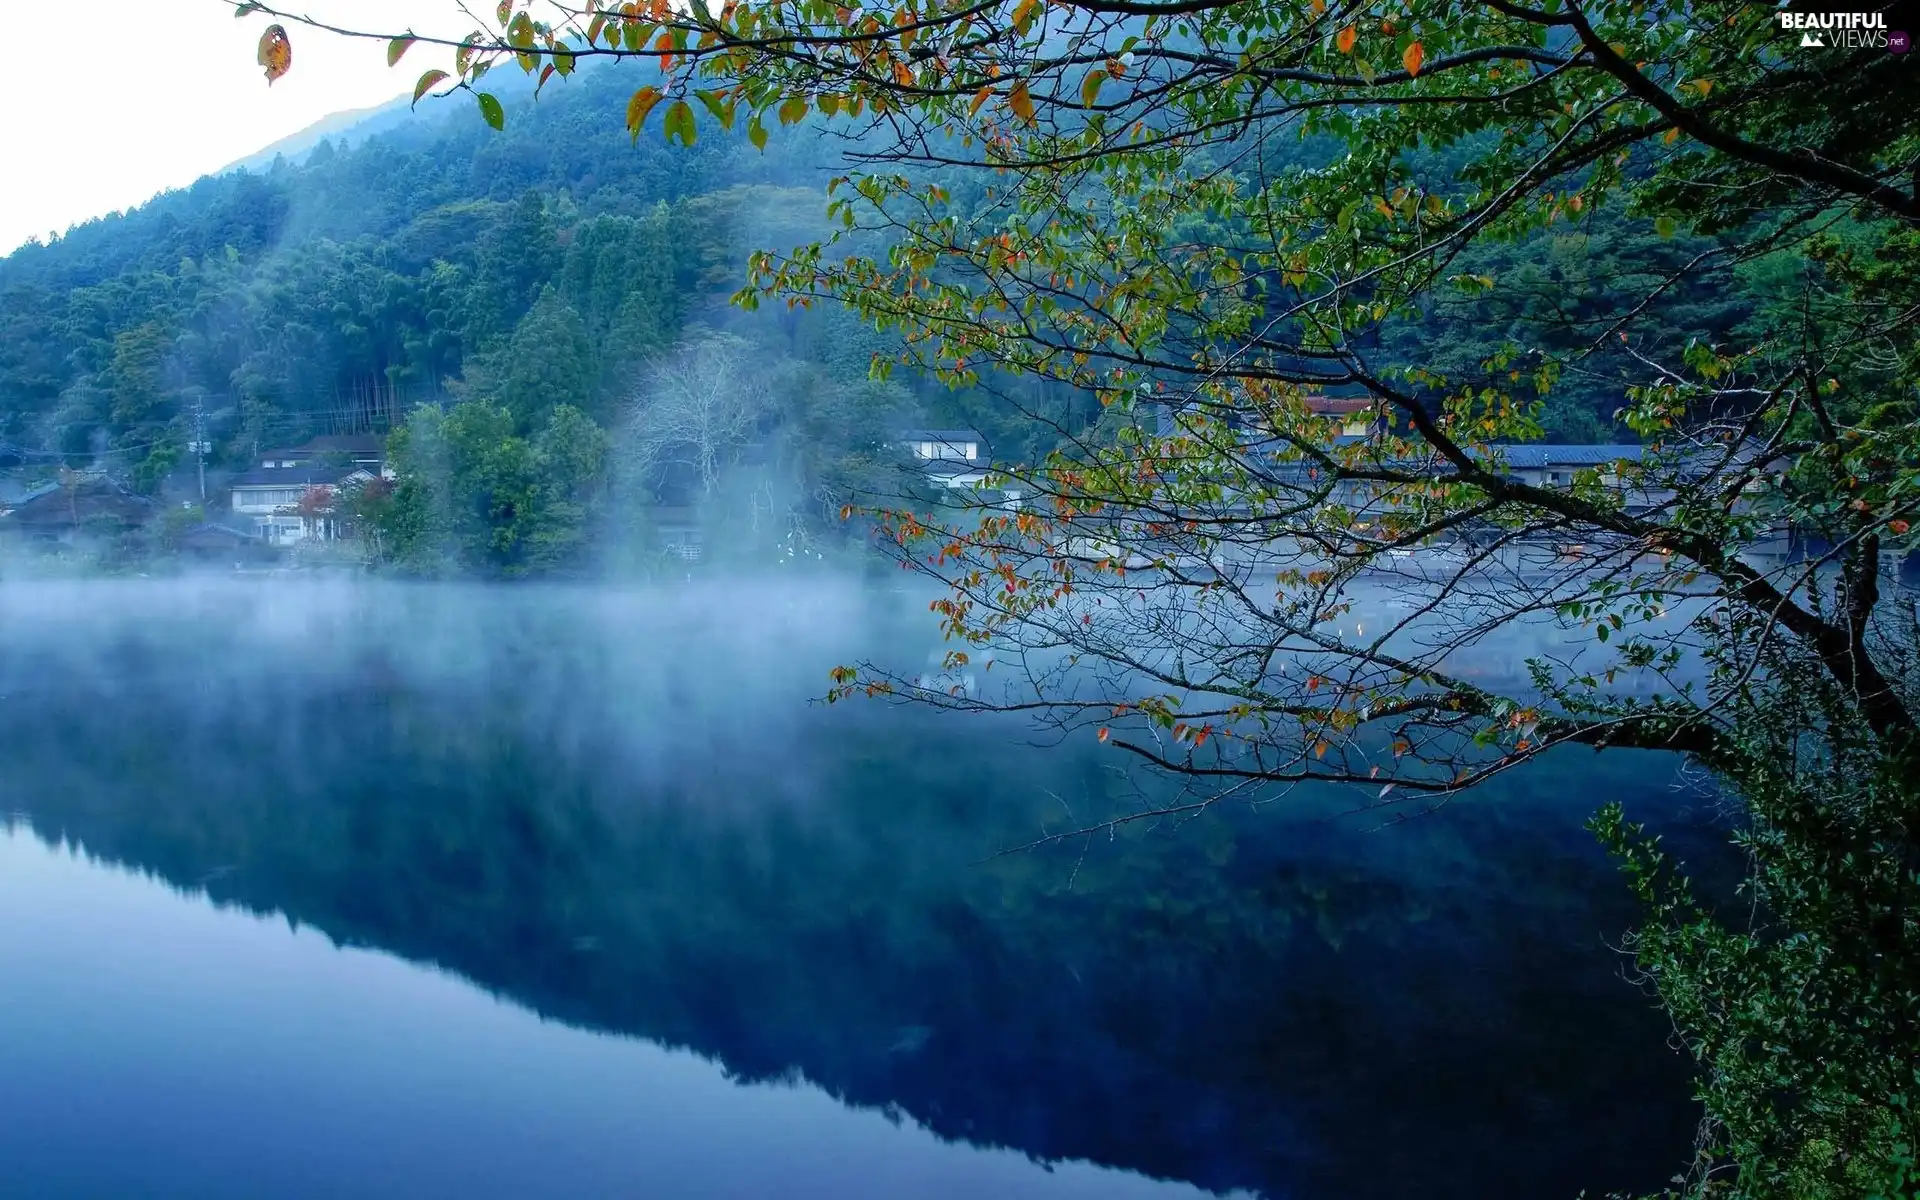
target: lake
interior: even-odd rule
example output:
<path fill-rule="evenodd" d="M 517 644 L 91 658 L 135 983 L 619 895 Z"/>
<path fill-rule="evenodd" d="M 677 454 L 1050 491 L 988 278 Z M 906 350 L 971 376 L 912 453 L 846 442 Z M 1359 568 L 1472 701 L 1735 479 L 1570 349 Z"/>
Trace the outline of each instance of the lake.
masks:
<path fill-rule="evenodd" d="M 1663 1018 L 1609 947 L 1633 917 L 1615 872 L 1582 826 L 1597 803 L 1619 797 L 1682 848 L 1717 844 L 1710 804 L 1665 758 L 1615 753 L 1555 756 L 1422 819 L 1390 827 L 1343 813 L 1356 798 L 1318 793 L 1019 852 L 1016 848 L 1166 793 L 1092 738 L 1050 747 L 1015 719 L 814 702 L 833 664 L 864 656 L 920 665 L 940 647 L 924 602 L 829 581 L 772 578 L 665 591 L 246 581 L 11 584 L 0 595 L 0 1196 L 579 1196 L 1486 1197 L 1654 1187 L 1684 1163 L 1696 1115 Z"/>

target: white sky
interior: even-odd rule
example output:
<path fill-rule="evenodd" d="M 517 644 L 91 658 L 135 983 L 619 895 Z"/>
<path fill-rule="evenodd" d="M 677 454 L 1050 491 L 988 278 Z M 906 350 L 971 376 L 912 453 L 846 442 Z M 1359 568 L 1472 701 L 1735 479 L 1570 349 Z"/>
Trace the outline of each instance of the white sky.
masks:
<path fill-rule="evenodd" d="M 184 185 L 337 112 L 375 105 L 405 93 L 428 67 L 450 68 L 450 53 L 418 45 L 392 70 L 386 66 L 384 44 L 344 39 L 291 25 L 292 71 L 269 88 L 255 59 L 256 44 L 269 19 L 256 15 L 236 20 L 232 0 L 88 0 L 84 22 L 65 31 L 48 17 L 74 0 L 0 0 L 0 15 L 10 27 L 45 29 L 47 43 L 19 47 L 0 79 L 0 254 L 92 217 L 138 205 L 162 190 Z M 283 6 L 349 28 L 459 36 L 473 29 L 451 0 L 296 0 Z"/>

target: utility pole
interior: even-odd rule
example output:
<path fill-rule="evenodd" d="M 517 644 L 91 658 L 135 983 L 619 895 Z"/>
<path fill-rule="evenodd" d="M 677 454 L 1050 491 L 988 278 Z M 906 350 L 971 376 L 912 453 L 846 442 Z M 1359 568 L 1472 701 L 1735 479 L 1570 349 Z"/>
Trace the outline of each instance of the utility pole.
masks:
<path fill-rule="evenodd" d="M 194 400 L 193 414 L 194 422 L 194 439 L 189 445 L 189 450 L 197 456 L 199 496 L 203 509 L 206 501 L 205 457 L 210 445 L 205 439 L 202 401 L 197 395 Z"/>

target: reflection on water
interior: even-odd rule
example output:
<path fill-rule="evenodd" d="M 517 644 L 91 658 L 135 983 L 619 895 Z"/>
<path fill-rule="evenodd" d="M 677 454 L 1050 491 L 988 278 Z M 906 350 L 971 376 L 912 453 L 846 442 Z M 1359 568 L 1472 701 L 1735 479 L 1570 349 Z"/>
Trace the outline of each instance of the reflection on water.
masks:
<path fill-rule="evenodd" d="M 0 592 L 0 803 L 32 827 L 0 848 L 0 1144 L 12 1189 L 126 1191 L 127 1170 L 184 1195 L 285 1193 L 294 1179 L 337 1194 L 1159 1195 L 1152 1181 L 1290 1197 L 1538 1195 L 1656 1184 L 1682 1156 L 1693 1121 L 1661 1021 L 1603 944 L 1629 917 L 1610 869 L 1580 826 L 1602 795 L 1649 816 L 1676 815 L 1670 763 L 1609 753 L 1553 761 L 1429 819 L 1378 833 L 1335 818 L 1340 798 L 1316 796 L 997 859 L 992 852 L 1135 805 L 1148 788 L 1098 745 L 1030 748 L 1012 723 L 806 702 L 832 664 L 861 653 L 924 662 L 931 634 L 884 602 L 820 585 L 675 593 L 127 585 Z M 153 876 L 187 897 L 45 848 L 47 842 Z M 119 1169 L 92 1150 L 128 1146 Z"/>
<path fill-rule="evenodd" d="M 1199 1191 L 1078 1163 L 1050 1170 L 1016 1153 L 942 1142 L 917 1124 L 844 1107 L 813 1086 L 735 1084 L 718 1065 L 687 1053 L 543 1022 L 443 974 L 422 971 L 380 954 L 336 950 L 322 935 L 172 897 L 156 884 L 88 866 L 25 837 L 0 834 L 0 1001 L 8 1017 L 0 1034 L 0 1196 L 839 1196 L 856 1195 L 1176 1200 Z"/>

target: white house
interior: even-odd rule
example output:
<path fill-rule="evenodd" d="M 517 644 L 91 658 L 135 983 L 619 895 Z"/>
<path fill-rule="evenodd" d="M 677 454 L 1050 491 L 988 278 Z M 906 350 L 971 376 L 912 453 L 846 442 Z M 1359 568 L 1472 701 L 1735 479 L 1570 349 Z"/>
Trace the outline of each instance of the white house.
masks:
<path fill-rule="evenodd" d="M 993 473 L 985 438 L 975 430 L 907 430 L 898 435 L 898 444 L 904 449 L 932 486 L 943 489 L 977 490 Z M 1016 508 L 1020 507 L 1020 492 L 1011 488 L 1001 488 L 1003 507 Z"/>
<path fill-rule="evenodd" d="M 317 487 L 334 492 L 344 485 L 373 480 L 375 473 L 360 466 L 279 465 L 260 467 L 236 477 L 231 484 L 231 509 L 238 518 L 250 519 L 255 533 L 273 545 L 288 545 L 308 540 L 332 540 L 338 530 L 330 514 L 316 513 L 302 514 L 298 508 L 304 496 Z"/>

